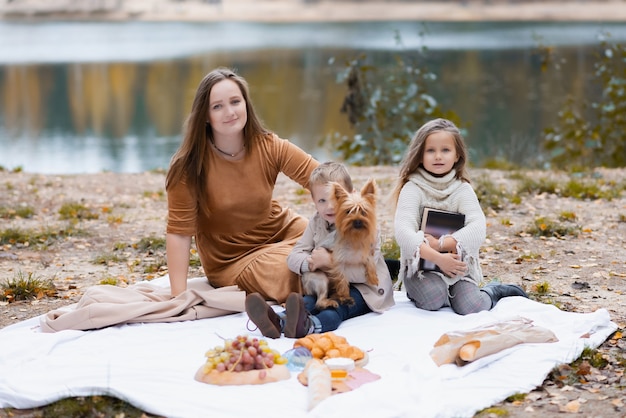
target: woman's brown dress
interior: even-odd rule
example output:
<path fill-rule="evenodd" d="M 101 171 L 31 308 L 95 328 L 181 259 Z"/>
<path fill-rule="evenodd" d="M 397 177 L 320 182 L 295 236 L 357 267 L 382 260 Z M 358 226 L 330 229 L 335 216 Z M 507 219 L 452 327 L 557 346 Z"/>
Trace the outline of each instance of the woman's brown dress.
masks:
<path fill-rule="evenodd" d="M 210 146 L 207 152 L 209 167 L 207 178 L 207 189 L 210 217 L 206 217 L 198 208 L 198 202 L 184 182 L 175 185 L 168 191 L 168 210 L 167 233 L 195 236 L 196 245 L 204 271 L 210 284 L 216 288 L 235 284 L 248 293 L 259 292 L 267 299 L 282 303 L 291 291 L 301 292 L 300 277 L 288 269 L 286 258 L 306 227 L 307 219 L 283 208 L 272 197 L 277 177 L 281 172 L 304 187 L 308 187 L 309 176 L 318 163 L 315 159 L 288 141 L 270 134 L 252 142 L 243 159 L 236 161 L 226 160 Z"/>

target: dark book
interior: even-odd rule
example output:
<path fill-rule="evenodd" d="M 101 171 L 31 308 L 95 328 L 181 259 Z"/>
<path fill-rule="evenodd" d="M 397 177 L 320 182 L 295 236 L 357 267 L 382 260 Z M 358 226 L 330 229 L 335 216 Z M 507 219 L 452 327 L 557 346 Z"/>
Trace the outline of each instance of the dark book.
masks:
<path fill-rule="evenodd" d="M 430 208 L 424 208 L 424 210 L 422 218 L 421 229 L 425 234 L 429 234 L 437 238 L 450 234 L 462 228 L 465 224 L 465 215 L 461 213 Z M 419 269 L 421 270 L 432 271 L 441 271 L 437 265 L 429 261 L 420 258 Z"/>

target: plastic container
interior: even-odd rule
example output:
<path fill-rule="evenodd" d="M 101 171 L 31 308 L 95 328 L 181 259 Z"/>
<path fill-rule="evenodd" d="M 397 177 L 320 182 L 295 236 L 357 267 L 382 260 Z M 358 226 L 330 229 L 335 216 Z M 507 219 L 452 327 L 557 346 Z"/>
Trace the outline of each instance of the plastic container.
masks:
<path fill-rule="evenodd" d="M 282 356 L 288 360 L 287 364 L 287 368 L 291 371 L 302 371 L 305 367 L 308 361 L 312 358 L 312 354 L 307 348 L 303 347 L 296 347 L 298 348 L 291 349 L 285 352 Z"/>
<path fill-rule="evenodd" d="M 339 357 L 337 358 L 330 358 L 325 360 L 325 363 L 329 369 L 331 373 L 331 378 L 337 380 L 345 379 L 348 375 L 350 371 L 354 370 L 355 366 L 355 361 L 349 358 Z"/>

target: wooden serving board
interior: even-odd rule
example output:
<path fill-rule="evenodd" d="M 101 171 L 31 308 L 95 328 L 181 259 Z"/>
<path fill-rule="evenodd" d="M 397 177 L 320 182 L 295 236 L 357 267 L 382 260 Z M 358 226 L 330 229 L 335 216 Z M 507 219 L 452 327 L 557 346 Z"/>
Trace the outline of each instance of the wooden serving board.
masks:
<path fill-rule="evenodd" d="M 291 375 L 289 369 L 284 365 L 274 365 L 272 368 L 239 372 L 231 372 L 227 371 L 221 372 L 214 370 L 208 373 L 204 373 L 204 366 L 200 367 L 196 373 L 195 379 L 204 383 L 218 385 L 251 385 L 264 384 L 289 379 Z"/>

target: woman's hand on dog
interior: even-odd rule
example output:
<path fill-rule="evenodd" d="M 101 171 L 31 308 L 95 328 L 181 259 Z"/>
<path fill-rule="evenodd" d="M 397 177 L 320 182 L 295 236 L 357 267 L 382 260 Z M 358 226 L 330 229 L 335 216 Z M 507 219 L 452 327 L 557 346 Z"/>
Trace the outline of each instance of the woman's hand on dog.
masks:
<path fill-rule="evenodd" d="M 331 266 L 332 261 L 331 254 L 327 249 L 323 248 L 317 248 L 312 251 L 311 255 L 307 259 L 310 272 L 318 270 L 327 271 Z"/>

